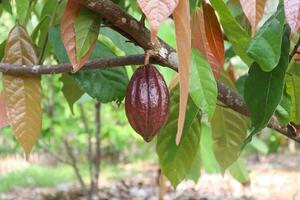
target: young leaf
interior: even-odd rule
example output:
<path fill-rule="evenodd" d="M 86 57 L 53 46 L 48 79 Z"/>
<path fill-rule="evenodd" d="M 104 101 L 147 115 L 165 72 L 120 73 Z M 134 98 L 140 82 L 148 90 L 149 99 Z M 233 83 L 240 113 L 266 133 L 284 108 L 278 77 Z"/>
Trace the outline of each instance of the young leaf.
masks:
<path fill-rule="evenodd" d="M 73 0 L 69 0 L 65 8 L 64 14 L 62 18 L 61 27 L 61 31 L 63 42 L 67 51 L 69 58 L 75 72 L 81 69 L 81 68 L 85 63 L 88 59 L 92 52 L 95 46 L 98 37 L 100 25 L 100 21 L 96 15 L 87 9 L 83 7 L 81 9 L 80 5 Z"/>
<path fill-rule="evenodd" d="M 282 40 L 281 51 L 281 57 L 277 67 L 270 72 L 264 72 L 256 62 L 251 66 L 249 71 L 249 75 L 246 80 L 245 85 L 244 97 L 251 116 L 252 125 L 254 129 L 251 134 L 247 139 L 246 143 L 250 142 L 253 135 L 265 128 L 276 109 L 282 98 L 284 85 L 284 80 L 285 74 L 288 64 L 290 44 L 289 38 L 290 32 L 289 28 L 286 27 L 285 33 Z"/>
<path fill-rule="evenodd" d="M 75 67 L 77 63 L 76 52 L 76 40 L 74 24 L 80 10 L 80 5 L 73 0 L 68 0 L 68 2 L 65 8 L 61 23 L 61 34 L 62 40 L 66 49 L 70 62 L 73 66 L 74 70 L 76 70 Z"/>
<path fill-rule="evenodd" d="M 245 137 L 246 139 L 247 133 L 248 125 L 246 117 L 231 110 L 217 105 L 215 113 L 212 120 L 212 134 L 214 142 L 214 152 L 217 160 L 223 172 L 224 171 L 237 160 L 240 154 L 243 144 Z"/>
<path fill-rule="evenodd" d="M 18 19 L 21 24 L 23 24 L 26 18 L 27 12 L 30 5 L 29 3 L 31 2 L 27 0 L 16 0 L 16 4 L 17 14 Z"/>
<path fill-rule="evenodd" d="M 291 74 L 287 74 L 285 78 L 286 82 L 287 92 L 288 94 L 291 98 L 292 102 L 291 117 L 291 121 L 292 121 L 297 124 L 300 124 L 300 76 L 294 73 L 289 73 Z"/>
<path fill-rule="evenodd" d="M 10 124 L 10 122 L 7 115 L 6 107 L 4 98 L 2 94 L 0 94 L 0 128 L 2 128 Z"/>
<path fill-rule="evenodd" d="M 15 76 L 4 74 L 3 79 L 5 104 L 6 104 L 8 116 L 11 122 L 11 126 L 16 137 L 23 147 L 28 158 L 29 154 L 41 131 L 42 123 L 41 97 L 42 95 L 40 81 L 40 76 L 37 75 Z M 5 50 L 5 55 L 3 61 L 5 63 L 21 65 L 32 65 L 37 64 L 38 60 L 35 50 L 29 37 L 25 29 L 21 25 L 16 25 L 9 34 Z"/>
<path fill-rule="evenodd" d="M 252 29 L 252 35 L 255 35 L 257 28 L 258 23 L 259 23 L 262 18 L 264 14 L 264 9 L 266 4 L 266 0 L 240 0 L 241 5 L 244 12 L 251 25 Z"/>
<path fill-rule="evenodd" d="M 286 17 L 287 20 L 290 26 L 291 30 L 292 37 L 293 36 L 295 36 L 300 27 L 300 1 L 298 0 L 284 0 L 285 13 Z"/>
<path fill-rule="evenodd" d="M 178 57 L 179 69 L 179 73 L 180 95 L 180 101 L 178 123 L 178 129 L 176 139 L 177 146 L 180 142 L 183 130 L 185 118 L 185 114 L 187 105 L 189 89 L 189 71 L 190 67 L 191 49 L 191 34 L 190 21 L 189 4 L 189 0 L 180 0 L 178 5 L 173 14 L 175 27 Z"/>
<path fill-rule="evenodd" d="M 179 107 L 179 88 L 175 87 L 171 92 L 170 97 L 170 112 L 168 120 L 165 126 L 158 134 L 156 150 L 159 157 L 159 160 L 162 171 L 168 178 L 170 180 L 172 185 L 176 188 L 179 183 L 194 173 L 199 175 L 200 167 L 198 164 L 198 168 L 195 168 L 195 163 L 199 158 L 196 157 L 201 155 L 199 155 L 200 142 L 201 124 L 201 119 L 198 118 L 199 111 L 196 106 L 190 98 L 189 100 L 186 115 L 186 119 L 184 125 L 184 127 L 181 144 L 176 145 L 175 141 L 177 126 Z M 193 179 L 197 179 L 199 177 L 193 177 Z"/>
<path fill-rule="evenodd" d="M 257 33 L 250 43 L 247 52 L 259 65 L 263 71 L 269 72 L 273 70 L 277 65 L 279 61 L 281 52 L 282 37 L 284 29 L 284 24 L 285 20 L 283 6 L 279 5 L 277 12 L 265 23 Z"/>
<path fill-rule="evenodd" d="M 192 21 L 192 47 L 197 48 L 200 52 L 204 54 L 209 63 L 212 68 L 215 78 L 218 79 L 220 74 L 220 72 L 223 67 L 225 58 L 224 47 L 224 43 L 222 31 L 214 11 L 212 7 L 208 4 L 204 4 L 202 8 L 196 8 L 193 14 Z"/>
<path fill-rule="evenodd" d="M 223 0 L 210 0 L 212 6 L 218 14 L 219 15 L 222 26 L 227 37 L 231 43 L 236 54 L 247 64 L 251 64 L 253 61 L 247 54 L 247 46 L 251 39 L 247 32 L 242 28 L 232 15 Z"/>
<path fill-rule="evenodd" d="M 209 120 L 212 118 L 215 108 L 217 101 L 217 85 L 210 67 L 201 54 L 197 49 L 192 49 L 191 65 L 190 74 L 190 80 L 189 89 L 190 95 L 194 102 L 197 106 L 199 108 L 207 115 Z"/>
<path fill-rule="evenodd" d="M 155 43 L 156 39 L 157 31 L 158 33 L 159 28 L 164 21 L 167 20 L 177 6 L 179 0 L 137 0 L 138 3 L 141 9 L 146 16 L 151 26 L 151 39 L 152 43 Z"/>

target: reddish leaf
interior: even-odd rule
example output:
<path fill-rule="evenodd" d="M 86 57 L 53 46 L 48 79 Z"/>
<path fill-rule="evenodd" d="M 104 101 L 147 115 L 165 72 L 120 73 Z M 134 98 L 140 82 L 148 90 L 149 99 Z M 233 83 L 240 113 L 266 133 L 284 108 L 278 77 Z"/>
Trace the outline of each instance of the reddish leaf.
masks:
<path fill-rule="evenodd" d="M 6 107 L 3 95 L 1 93 L 0 98 L 0 128 L 2 128 L 10 124 L 10 122 L 7 115 Z"/>
<path fill-rule="evenodd" d="M 264 13 L 264 9 L 266 4 L 266 0 L 240 0 L 241 5 L 243 10 L 251 25 L 253 36 L 256 32 L 258 23 L 259 23 L 262 18 Z"/>
<path fill-rule="evenodd" d="M 192 20 L 192 47 L 197 49 L 204 54 L 210 65 L 214 74 L 215 78 L 218 79 L 220 75 L 221 69 L 223 68 L 225 60 L 224 55 L 224 43 L 223 36 L 220 25 L 213 9 L 209 4 L 204 4 L 202 8 L 196 8 L 193 15 Z"/>
<path fill-rule="evenodd" d="M 178 57 L 179 69 L 180 96 L 179 116 L 178 121 L 178 127 L 176 139 L 177 146 L 180 142 L 184 125 L 186 108 L 187 106 L 189 86 L 189 71 L 190 67 L 191 49 L 191 34 L 189 6 L 189 0 L 180 0 L 178 5 L 173 14 L 175 26 Z"/>
<path fill-rule="evenodd" d="M 284 0 L 285 12 L 287 20 L 291 28 L 291 32 L 292 36 L 295 36 L 300 27 L 300 0 Z"/>
<path fill-rule="evenodd" d="M 168 19 L 168 18 L 173 12 L 177 5 L 179 0 L 137 0 L 138 3 L 141 9 L 146 16 L 150 23 L 151 27 L 151 39 L 154 44 L 156 40 L 157 31 L 158 33 L 159 28 L 164 21 Z"/>
<path fill-rule="evenodd" d="M 64 14 L 63 14 L 61 22 L 61 31 L 62 39 L 68 55 L 71 64 L 72 64 L 74 71 L 77 71 L 77 67 L 74 67 L 77 65 L 76 52 L 76 38 L 74 24 L 76 19 L 79 14 L 80 9 L 80 5 L 73 0 L 68 0 L 68 2 L 65 8 Z"/>

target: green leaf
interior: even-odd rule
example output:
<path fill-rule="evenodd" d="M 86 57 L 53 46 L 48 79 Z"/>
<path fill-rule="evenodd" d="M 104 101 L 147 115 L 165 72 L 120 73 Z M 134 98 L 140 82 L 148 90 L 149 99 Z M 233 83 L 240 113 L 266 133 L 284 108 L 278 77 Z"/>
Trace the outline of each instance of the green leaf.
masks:
<path fill-rule="evenodd" d="M 228 169 L 231 175 L 238 181 L 243 184 L 249 183 L 250 181 L 249 173 L 248 173 L 245 162 L 242 158 L 239 158 L 238 160 L 231 165 Z"/>
<path fill-rule="evenodd" d="M 80 72 L 76 74 L 72 75 L 72 76 L 80 87 L 85 92 L 102 103 L 108 103 L 116 100 L 119 104 L 124 99 L 127 87 L 129 81 L 126 70 L 123 68 L 111 68 L 109 69 L 101 69 L 93 71 Z"/>
<path fill-rule="evenodd" d="M 194 102 L 197 106 L 199 108 L 207 115 L 209 120 L 212 118 L 216 106 L 217 98 L 217 85 L 213 74 L 211 68 L 199 51 L 195 49 L 192 49 L 190 75 L 190 80 L 189 89 L 190 95 Z"/>
<path fill-rule="evenodd" d="M 232 46 L 235 52 L 246 64 L 250 65 L 253 61 L 247 54 L 247 46 L 251 39 L 247 32 L 242 28 L 232 15 L 223 0 L 210 0 L 211 3 L 213 7 L 218 14 L 219 15 L 221 24 L 227 37 L 232 44 Z"/>
<path fill-rule="evenodd" d="M 199 157 L 200 140 L 201 126 L 201 121 L 198 116 L 199 112 L 196 106 L 191 99 L 189 99 L 186 114 L 186 118 L 184 126 L 182 139 L 180 144 L 177 146 L 175 142 L 176 141 L 177 125 L 179 109 L 179 87 L 175 87 L 171 92 L 170 99 L 170 112 L 168 120 L 164 128 L 158 133 L 157 144 L 157 148 L 156 148 L 159 159 L 160 164 L 162 171 L 168 178 L 174 187 L 175 189 L 178 184 L 182 181 L 187 178 L 191 178 L 197 181 L 200 170 Z"/>
<path fill-rule="evenodd" d="M 201 130 L 202 128 L 201 135 L 200 143 L 201 149 L 201 155 L 202 165 L 206 172 L 209 173 L 217 173 L 221 172 L 220 167 L 216 159 L 215 155 L 213 151 L 213 141 L 212 136 L 211 129 L 207 124 L 203 123 L 202 124 Z"/>
<path fill-rule="evenodd" d="M 282 125 L 286 126 L 291 120 L 291 115 L 292 101 L 290 97 L 285 92 L 280 103 L 277 107 L 276 110 L 275 114 L 277 118 L 281 125 Z"/>
<path fill-rule="evenodd" d="M 254 136 L 251 143 L 250 143 L 253 148 L 254 148 L 262 154 L 265 155 L 267 155 L 269 151 L 269 148 L 267 144 L 262 140 L 256 136 Z"/>
<path fill-rule="evenodd" d="M 12 15 L 13 15 L 11 4 L 10 4 L 9 0 L 2 0 L 3 9 Z"/>
<path fill-rule="evenodd" d="M 30 5 L 29 0 L 16 0 L 16 7 L 18 20 L 19 20 L 21 24 L 23 24 L 26 18 L 27 12 Z"/>
<path fill-rule="evenodd" d="M 63 84 L 62 91 L 69 105 L 70 109 L 72 113 L 73 115 L 74 113 L 73 105 L 81 98 L 84 93 L 74 80 L 67 74 L 62 74 L 60 80 Z"/>
<path fill-rule="evenodd" d="M 282 98 L 284 86 L 284 80 L 285 74 L 288 64 L 290 44 L 289 38 L 290 32 L 289 28 L 287 27 L 282 41 L 281 56 L 278 66 L 274 70 L 270 72 L 264 72 L 256 62 L 251 67 L 249 71 L 249 75 L 245 83 L 245 89 L 244 93 L 245 101 L 249 110 L 253 127 L 254 129 L 246 141 L 245 144 L 250 142 L 252 136 L 266 127 L 270 119 L 274 113 L 276 109 Z"/>
<path fill-rule="evenodd" d="M 51 45 L 54 51 L 55 56 L 56 56 L 60 63 L 70 63 L 69 59 L 63 44 L 62 41 L 60 30 L 58 26 L 54 27 L 52 27 L 49 31 L 49 42 Z"/>
<path fill-rule="evenodd" d="M 90 48 L 94 45 L 98 38 L 98 36 L 100 29 L 100 21 L 97 15 L 92 12 L 86 8 L 82 7 L 81 7 L 79 15 L 75 22 L 76 45 L 76 48 L 77 60 L 81 60 L 90 50 Z"/>
<path fill-rule="evenodd" d="M 243 143 L 247 135 L 248 123 L 248 118 L 240 114 L 239 114 L 232 110 L 221 106 L 217 106 L 214 116 L 212 120 L 212 135 L 214 143 L 214 152 L 217 160 L 223 172 L 238 159 L 239 156 L 242 149 Z"/>
<path fill-rule="evenodd" d="M 283 5 L 279 5 L 277 12 L 261 27 L 256 35 L 252 40 L 249 45 L 247 52 L 251 58 L 252 58 L 256 61 L 263 71 L 269 72 L 273 70 L 278 64 L 280 59 L 281 53 L 282 38 L 284 29 L 285 17 L 284 12 Z"/>
<path fill-rule="evenodd" d="M 121 34 L 110 28 L 101 28 L 101 29 L 100 33 L 111 39 L 112 42 L 120 49 L 125 52 L 126 55 L 130 55 L 139 54 L 144 52 L 143 49 L 135 45 L 131 42 L 128 42 L 128 39 L 121 35 Z"/>
<path fill-rule="evenodd" d="M 293 73 L 290 73 L 286 75 L 286 82 L 287 92 L 289 96 L 290 96 L 292 101 L 291 116 L 291 121 L 292 121 L 297 124 L 300 124 L 300 76 L 297 75 Z"/>

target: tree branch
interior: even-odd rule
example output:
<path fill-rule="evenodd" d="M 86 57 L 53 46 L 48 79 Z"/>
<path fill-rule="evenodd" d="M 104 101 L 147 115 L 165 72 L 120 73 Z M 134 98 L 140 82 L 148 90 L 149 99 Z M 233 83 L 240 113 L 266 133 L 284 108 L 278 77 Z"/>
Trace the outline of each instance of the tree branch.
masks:
<path fill-rule="evenodd" d="M 140 22 L 122 10 L 110 0 L 75 0 L 101 16 L 104 20 L 104 22 L 110 24 L 112 28 L 120 33 L 146 50 L 154 50 L 154 55 L 150 61 L 154 64 L 159 64 L 162 66 L 168 67 L 176 71 L 178 70 L 178 65 L 177 54 L 175 50 L 159 38 L 159 43 L 155 47 L 150 41 L 150 31 L 143 26 Z M 55 74 L 67 72 L 72 72 L 72 66 L 68 64 L 50 65 L 20 66 L 0 63 L 0 70 L 4 73 L 17 75 L 24 74 Z M 89 70 L 93 69 L 131 65 L 139 65 L 144 63 L 144 55 L 134 55 L 132 56 L 110 58 L 103 58 L 90 61 L 86 63 L 82 70 Z M 219 81 L 218 82 L 218 99 L 223 103 L 233 110 L 244 115 L 249 115 L 247 108 L 243 99 L 241 96 Z M 278 131 L 280 133 L 300 143 L 300 135 L 292 129 L 280 126 L 276 118 L 274 116 L 268 125 L 268 127 Z"/>

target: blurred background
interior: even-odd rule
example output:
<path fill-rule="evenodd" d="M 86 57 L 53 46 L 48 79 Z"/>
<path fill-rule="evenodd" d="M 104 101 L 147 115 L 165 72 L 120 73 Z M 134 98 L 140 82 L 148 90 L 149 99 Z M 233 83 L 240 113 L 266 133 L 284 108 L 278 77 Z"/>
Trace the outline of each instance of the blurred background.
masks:
<path fill-rule="evenodd" d="M 298 145 L 271 130 L 266 129 L 248 145 L 243 155 L 246 161 L 247 170 L 243 176 L 236 175 L 222 174 L 216 162 L 211 150 L 207 149 L 204 165 L 199 182 L 187 181 L 179 185 L 176 191 L 171 187 L 169 182 L 160 174 L 157 156 L 155 150 L 155 140 L 148 145 L 133 130 L 126 119 L 123 103 L 100 104 L 85 93 L 75 104 L 73 114 L 62 92 L 61 75 L 42 76 L 42 85 L 44 93 L 43 102 L 43 128 L 41 136 L 28 162 L 24 158 L 23 152 L 9 128 L 0 129 L 0 200 L 31 199 L 86 199 L 85 189 L 89 187 L 91 178 L 95 177 L 91 172 L 91 168 L 95 163 L 100 162 L 98 199 L 157 199 L 163 196 L 165 200 L 174 199 L 265 199 L 275 200 L 300 199 L 300 192 L 298 188 L 300 184 L 300 153 Z M 55 1 L 38 0 L 35 6 L 34 11 L 28 23 L 27 28 L 38 48 L 40 39 L 49 29 L 59 24 L 59 16 L 52 27 L 46 23 L 40 24 L 41 19 L 52 14 L 55 7 Z M 9 30 L 15 25 L 14 11 L 14 2 L 2 1 L 0 5 L 0 45 L 1 56 Z M 131 46 L 123 37 L 123 49 L 111 37 L 111 29 L 102 26 L 99 41 L 108 47 L 117 55 L 124 55 L 130 52 L 142 52 L 142 50 Z M 233 55 L 229 44 L 227 44 L 227 70 L 223 72 L 226 76 L 234 74 L 237 80 L 236 85 L 238 89 L 242 87 L 243 80 L 239 79 L 248 69 L 242 61 Z M 159 36 L 175 47 L 175 39 L 172 21 L 170 20 L 160 29 Z M 232 12 L 243 26 L 249 25 L 236 1 L 226 1 Z M 119 1 L 122 7 L 139 19 L 140 13 L 136 6 L 134 1 Z M 44 63 L 49 64 L 54 64 L 58 62 L 53 53 L 50 40 L 49 51 Z M 171 70 L 159 68 L 164 75 L 168 84 L 174 74 Z M 203 129 L 203 134 L 207 136 L 208 147 L 212 143 L 209 130 Z M 57 13 L 61 16 L 65 1 L 60 5 Z M 132 75 L 132 67 L 127 67 L 128 76 Z M 101 158 L 97 157 L 100 150 Z"/>

